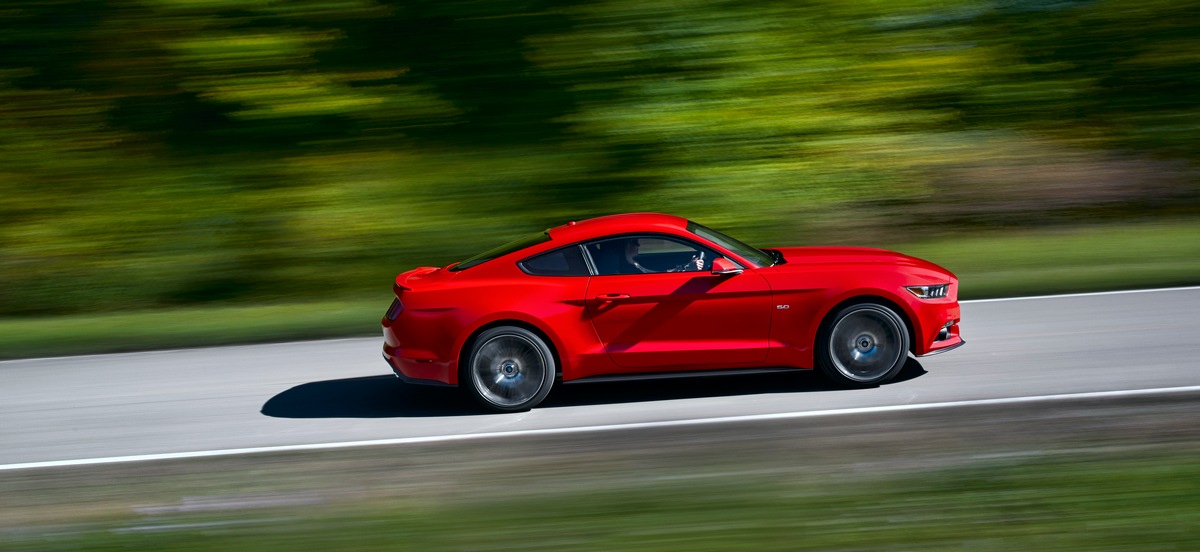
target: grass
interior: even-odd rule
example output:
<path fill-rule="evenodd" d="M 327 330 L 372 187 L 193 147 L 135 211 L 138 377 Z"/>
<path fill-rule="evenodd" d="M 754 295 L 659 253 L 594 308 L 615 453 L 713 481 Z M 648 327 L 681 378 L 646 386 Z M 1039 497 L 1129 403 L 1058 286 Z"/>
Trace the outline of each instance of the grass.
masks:
<path fill-rule="evenodd" d="M 961 299 L 1200 284 L 1200 221 L 1187 220 L 1119 226 L 1096 226 L 947 238 L 918 243 L 890 245 L 894 249 L 930 260 L 955 272 L 961 278 Z M 288 340 L 371 335 L 377 332 L 377 322 L 387 304 L 387 289 L 377 298 L 256 306 L 222 306 L 162 311 L 54 317 L 0 319 L 0 359 L 6 359 Z"/>
<path fill-rule="evenodd" d="M 698 550 L 1019 550 L 1200 550 L 1200 467 L 1195 393 L 1150 397 L 1047 402 L 905 412 L 590 433 L 42 469 L 0 471 L 0 550 L 45 551 L 70 550 L 258 551 L 309 550 Z"/>
<path fill-rule="evenodd" d="M 1200 547 L 1200 466 L 1191 454 L 1156 452 L 1149 455 L 1081 454 L 999 462 L 975 462 L 967 466 L 937 469 L 897 470 L 860 476 L 807 474 L 798 466 L 773 474 L 687 473 L 632 482 L 577 474 L 572 484 L 448 499 L 407 494 L 395 488 L 364 499 L 286 506 L 230 502 L 226 511 L 206 511 L 203 502 L 191 501 L 191 507 L 113 514 L 104 521 L 0 533 L 0 549 L 43 550 L 369 550 L 691 550 L 1068 550 L 1194 550 Z M 524 478 L 538 478 L 537 462 L 525 466 Z"/>
<path fill-rule="evenodd" d="M 0 319 L 0 359 L 5 359 L 174 348 L 367 335 L 378 332 L 378 321 L 387 307 L 387 297 L 374 300 L 356 300 L 283 304 L 279 305 L 194 308 L 161 311 L 54 317 Z"/>
<path fill-rule="evenodd" d="M 961 298 L 967 299 L 1200 284 L 1200 221 L 1173 221 L 1161 223 L 1147 223 L 1118 226 L 1093 226 L 1037 231 L 1025 230 L 1010 233 L 942 239 L 919 243 L 895 245 L 894 249 L 935 262 L 953 271 L 960 278 Z"/>

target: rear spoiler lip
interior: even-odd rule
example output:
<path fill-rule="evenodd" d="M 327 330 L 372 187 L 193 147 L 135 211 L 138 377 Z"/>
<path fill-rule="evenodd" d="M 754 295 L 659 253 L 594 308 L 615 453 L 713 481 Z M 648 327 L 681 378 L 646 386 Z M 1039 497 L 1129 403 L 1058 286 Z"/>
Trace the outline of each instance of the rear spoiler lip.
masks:
<path fill-rule="evenodd" d="M 439 270 L 439 267 L 419 267 L 400 274 L 396 277 L 393 289 L 398 293 L 402 291 L 413 289 L 413 286 L 408 284 L 409 280 L 420 277 Z"/>

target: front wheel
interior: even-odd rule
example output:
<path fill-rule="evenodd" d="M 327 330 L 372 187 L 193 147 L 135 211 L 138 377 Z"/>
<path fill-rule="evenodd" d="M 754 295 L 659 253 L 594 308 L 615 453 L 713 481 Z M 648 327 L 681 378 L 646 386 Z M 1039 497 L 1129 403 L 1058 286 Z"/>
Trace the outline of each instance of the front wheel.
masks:
<path fill-rule="evenodd" d="M 471 395 L 483 405 L 496 411 L 515 412 L 527 410 L 539 404 L 549 393 L 556 377 L 556 366 L 552 352 L 541 337 L 530 331 L 520 327 L 505 326 L 486 330 L 475 340 L 460 380 Z"/>
<path fill-rule="evenodd" d="M 873 303 L 861 303 L 843 308 L 824 326 L 816 345 L 817 363 L 822 372 L 836 383 L 850 387 L 867 387 L 881 384 L 893 379 L 906 363 L 909 346 L 909 335 L 903 320 L 891 308 Z"/>

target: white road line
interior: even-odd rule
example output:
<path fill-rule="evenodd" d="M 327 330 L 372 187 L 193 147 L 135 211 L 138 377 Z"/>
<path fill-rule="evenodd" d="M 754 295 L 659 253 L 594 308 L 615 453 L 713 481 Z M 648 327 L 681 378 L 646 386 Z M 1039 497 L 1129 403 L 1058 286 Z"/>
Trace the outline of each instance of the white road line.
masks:
<path fill-rule="evenodd" d="M 1005 405 L 1064 400 L 1114 398 L 1200 391 L 1200 386 L 1178 387 L 1079 393 L 895 405 L 706 418 L 561 428 L 539 429 L 357 441 L 260 447 L 126 456 L 22 463 L 0 465 L 0 471 L 40 468 L 65 467 L 180 459 L 204 458 L 269 453 L 339 449 L 361 447 L 420 444 L 518 437 L 576 434 L 608 431 L 706 425 L 728 423 L 795 419 L 828 416 L 926 410 L 972 406 Z"/>
<path fill-rule="evenodd" d="M 1053 295 L 1028 296 L 986 299 L 966 300 L 958 301 L 962 304 L 998 302 L 1030 300 L 1052 299 L 1086 297 L 1147 293 L 1179 291 L 1189 291 L 1200 290 L 1200 286 L 1184 287 L 1144 289 L 1110 291 Z"/>

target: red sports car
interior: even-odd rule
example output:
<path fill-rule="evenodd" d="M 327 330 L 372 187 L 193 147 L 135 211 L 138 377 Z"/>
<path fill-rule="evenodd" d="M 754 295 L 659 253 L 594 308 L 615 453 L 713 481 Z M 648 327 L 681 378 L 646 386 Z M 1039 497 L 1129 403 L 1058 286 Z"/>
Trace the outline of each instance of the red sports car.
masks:
<path fill-rule="evenodd" d="M 818 369 L 834 382 L 849 387 L 873 386 L 889 381 L 902 369 L 909 353 L 919 357 L 961 346 L 956 276 L 932 263 L 886 250 L 843 247 L 796 247 L 760 250 L 682 217 L 659 214 L 622 214 L 568 223 L 442 268 L 420 267 L 398 275 L 394 287 L 396 298 L 382 320 L 385 359 L 403 381 L 460 386 L 489 409 L 521 412 L 542 402 L 556 381 L 656 375 L 679 372 L 773 368 Z"/>

